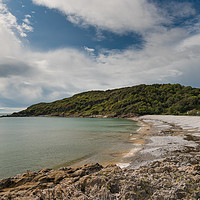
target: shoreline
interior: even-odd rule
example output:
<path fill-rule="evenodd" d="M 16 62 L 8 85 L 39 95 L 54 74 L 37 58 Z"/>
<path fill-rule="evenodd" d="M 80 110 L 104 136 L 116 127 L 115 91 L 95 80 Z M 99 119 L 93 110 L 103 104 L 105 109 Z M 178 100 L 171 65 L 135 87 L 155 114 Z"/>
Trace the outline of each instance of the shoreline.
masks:
<path fill-rule="evenodd" d="M 177 129 L 176 132 L 181 132 L 184 130 L 179 130 L 184 128 L 185 133 L 192 133 L 193 130 L 197 130 L 194 128 L 186 129 L 187 126 L 189 127 L 189 125 L 185 125 L 183 128 L 179 127 L 178 124 L 174 124 L 169 119 L 169 122 L 163 121 L 165 117 L 170 118 L 196 118 L 200 119 L 200 117 L 196 116 L 182 116 L 162 115 L 145 115 L 147 116 L 134 117 L 130 117 L 120 118 L 123 119 L 132 120 L 138 122 L 140 127 L 136 132 L 136 134 L 130 134 L 130 138 L 126 141 L 133 143 L 133 147 L 126 151 L 120 153 L 118 152 L 117 158 L 111 161 L 101 161 L 100 163 L 104 166 L 111 164 L 117 165 L 121 168 L 136 168 L 153 161 L 158 160 L 162 158 L 164 153 L 162 153 L 158 156 L 153 156 L 149 155 L 149 160 L 148 158 L 140 159 L 140 157 L 148 157 L 147 152 L 148 147 L 152 142 L 151 149 L 157 148 L 156 144 L 154 144 L 150 139 L 157 136 L 161 136 L 160 132 L 170 133 L 172 129 Z M 87 162 L 89 156 L 85 156 L 82 158 L 80 158 L 74 161 L 74 160 L 66 164 L 59 164 L 52 169 L 57 169 L 61 167 L 80 167 L 85 164 L 91 164 L 91 162 Z M 107 116 L 99 116 L 90 116 L 90 118 L 107 118 Z M 157 125 L 158 120 L 162 123 L 158 129 Z M 180 145 L 188 145 L 181 142 L 181 138 L 179 138 Z M 36 116 L 39 117 L 56 117 L 54 116 Z M 171 152 L 165 152 L 165 156 Z M 156 119 L 160 117 L 162 119 Z M 166 128 L 166 124 L 169 126 Z M 136 158 L 137 162 L 134 161 Z M 199 131 L 200 133 L 200 126 Z M 154 122 L 151 121 L 154 120 Z M 143 161 L 146 160 L 146 162 Z M 59 117 L 61 116 L 56 116 Z M 199 123 L 200 125 L 200 120 Z"/>
<path fill-rule="evenodd" d="M 152 127 L 149 132 L 146 139 L 147 142 L 144 146 L 142 150 L 138 153 L 137 158 L 142 157 L 143 159 L 139 161 L 139 166 L 133 159 L 132 163 L 132 168 L 147 164 L 155 160 L 159 160 L 170 155 L 173 155 L 173 152 L 183 151 L 185 149 L 194 149 L 198 147 L 200 138 L 199 139 L 200 133 L 200 117 L 180 116 L 163 116 L 165 115 L 158 116 L 155 115 L 151 116 L 143 116 L 139 118 L 147 123 Z M 190 129 L 185 129 L 184 118 L 190 125 Z M 195 126 L 199 126 L 198 130 L 195 129 Z M 196 138 L 191 135 L 196 134 Z M 198 121 L 199 123 L 195 122 Z"/>
<path fill-rule="evenodd" d="M 129 141 L 132 142 L 134 147 L 130 149 L 130 151 L 124 154 L 121 158 L 122 162 L 119 162 L 115 164 L 121 168 L 125 168 L 130 167 L 131 161 L 130 159 L 134 157 L 142 148 L 140 147 L 146 142 L 145 135 L 146 135 L 150 132 L 151 128 L 151 126 L 146 123 L 145 123 L 138 117 L 131 117 L 126 119 L 136 121 L 138 122 L 140 127 L 136 132 L 136 134 L 131 134 L 131 139 L 130 137 Z"/>
<path fill-rule="evenodd" d="M 100 164 L 104 167 L 108 165 L 116 165 L 120 167 L 120 162 L 123 165 L 125 164 L 120 161 L 125 157 L 129 157 L 127 156 L 126 156 L 132 149 L 131 147 L 126 150 L 116 151 L 117 150 L 113 151 L 107 150 L 108 151 L 103 151 L 105 157 L 106 158 L 99 162 L 97 161 L 90 161 L 93 159 L 91 155 L 91 157 L 87 157 L 84 159 L 80 159 L 82 160 L 72 163 L 74 164 L 66 165 L 58 165 L 61 167 L 80 167 L 86 164 L 91 164 L 95 162 L 101 163 Z M 126 137 L 127 138 L 120 142 L 130 143 L 128 144 L 132 146 L 133 140 L 131 140 L 130 136 L 126 136 Z M 138 135 L 139 133 L 137 129 L 134 133 L 130 133 L 130 135 Z M 110 158 L 111 160 L 108 160 L 108 156 Z M 114 156 L 109 156 L 112 154 Z M 58 167 L 57 167 L 54 169 L 58 169 Z M 126 118 L 122 118 L 120 119 L 124 119 Z M 126 120 L 131 120 L 129 119 L 128 119 Z M 141 128 L 140 126 L 139 130 Z M 134 121 L 136 121 L 135 119 Z M 126 167 L 126 164 L 125 165 Z"/>
<path fill-rule="evenodd" d="M 141 124 L 141 128 L 137 132 L 140 134 L 138 135 L 139 139 L 134 135 L 132 139 L 134 147 L 130 151 L 127 155 L 124 156 L 128 162 L 116 164 L 123 168 L 130 168 L 135 169 L 148 164 L 155 161 L 160 160 L 170 155 L 175 151 L 181 151 L 182 149 L 193 148 L 197 147 L 200 139 L 200 117 L 196 116 L 182 116 L 160 115 L 145 115 L 147 116 L 135 117 L 130 119 L 137 121 Z M 191 121 L 187 119 L 192 119 L 195 123 L 189 122 Z M 194 139 L 194 136 L 199 137 L 199 139 Z M 185 124 L 183 123 L 183 119 L 185 119 Z M 189 139 L 191 140 L 187 139 L 192 135 L 194 135 Z"/>
<path fill-rule="evenodd" d="M 138 131 L 139 134 L 132 135 L 132 139 L 134 148 L 129 153 L 129 157 L 124 157 L 128 162 L 122 162 L 124 168 L 120 168 L 115 165 L 102 166 L 98 164 L 87 164 L 81 167 L 74 168 L 63 167 L 57 170 L 47 169 L 43 169 L 38 172 L 32 172 L 28 171 L 23 174 L 16 177 L 5 179 L 0 182 L 0 197 L 2 200 L 11 198 L 16 200 L 20 199 L 51 199 L 55 198 L 66 199 L 82 199 L 86 200 L 93 199 L 175 199 L 200 199 L 200 117 L 170 116 L 161 116 L 151 115 L 136 118 L 143 124 Z M 124 164 L 130 163 L 128 166 Z"/>
<path fill-rule="evenodd" d="M 20 174 L 27 170 L 31 170 L 36 171 L 42 168 L 46 167 L 50 168 L 57 169 L 61 167 L 79 167 L 85 164 L 97 162 L 105 166 L 109 164 L 116 164 L 121 158 L 123 153 L 130 150 L 132 144 L 129 140 L 129 133 L 134 133 L 138 129 L 137 122 L 133 122 L 130 120 L 122 119 L 86 119 L 78 118 L 74 119 L 62 118 L 42 118 L 28 118 L 20 119 L 22 118 L 2 119 L 2 123 L 9 124 L 9 122 L 13 123 L 18 122 L 31 125 L 34 124 L 39 123 L 45 131 L 45 138 L 51 142 L 51 145 L 58 144 L 57 139 L 55 142 L 47 137 L 50 135 L 52 137 L 53 133 L 57 138 L 56 133 L 57 128 L 59 133 L 63 123 L 66 130 L 68 130 L 69 125 L 64 125 L 71 121 L 75 124 L 71 125 L 76 129 L 76 125 L 80 126 L 80 137 L 87 142 L 83 143 L 80 139 L 74 142 L 79 143 L 80 140 L 82 146 L 77 146 L 71 148 L 67 143 L 75 143 L 69 140 L 65 142 L 60 141 L 63 145 L 67 144 L 70 148 L 61 146 L 60 150 L 54 149 L 58 151 L 52 151 L 53 156 L 54 154 L 55 159 L 48 158 L 44 157 L 41 161 L 47 163 L 42 165 L 37 164 L 37 159 L 35 162 L 36 155 L 31 156 L 30 152 L 24 153 L 30 155 L 27 161 L 32 160 L 33 165 L 29 166 L 25 162 L 25 166 L 20 158 L 14 159 L 17 157 L 10 157 L 6 160 L 8 160 L 8 164 L 2 160 L 1 171 L 1 175 L 0 179 L 6 178 Z M 20 133 L 24 133 L 31 132 L 22 126 Z M 47 134 L 46 128 L 51 127 L 53 131 L 51 131 L 52 135 L 51 134 Z M 94 128 L 85 129 L 84 124 L 88 122 L 87 126 L 91 126 Z M 59 159 L 56 158 L 56 152 L 61 152 Z M 16 161 L 14 165 L 8 165 L 12 160 Z M 82 152 L 78 153 L 76 151 L 82 148 L 84 147 Z M 34 140 L 33 145 L 37 146 L 37 141 Z M 44 124 L 49 123 L 54 125 L 48 126 Z M 88 137 L 93 144 L 88 143 Z M 8 155 L 4 154 L 1 158 L 7 157 Z M 69 138 L 62 135 L 61 134 L 61 138 Z M 36 131 L 41 130 L 40 126 Z M 72 152 L 75 148 L 75 154 Z M 102 137 L 101 135 L 97 136 L 102 132 Z M 40 151 L 45 156 L 45 150 L 44 153 Z M 17 167 L 21 165 L 21 169 Z M 21 150 L 22 156 L 24 154 Z M 71 134 L 73 129 L 70 130 Z M 107 142 L 111 140 L 111 143 Z M 38 159 L 41 159 L 40 155 Z M 102 126 L 106 125 L 105 128 Z M 60 156 L 61 154 L 64 159 Z M 82 132 L 82 128 L 83 130 L 83 135 Z M 14 130 L 11 130 L 12 133 Z M 44 119 L 44 121 L 40 121 Z M 86 131 L 90 131 L 87 133 Z"/>

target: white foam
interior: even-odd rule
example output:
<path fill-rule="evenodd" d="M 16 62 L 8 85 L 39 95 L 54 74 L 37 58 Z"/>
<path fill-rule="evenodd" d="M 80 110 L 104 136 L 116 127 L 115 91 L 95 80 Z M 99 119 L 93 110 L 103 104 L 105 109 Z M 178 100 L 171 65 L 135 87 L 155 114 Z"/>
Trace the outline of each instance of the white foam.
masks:
<path fill-rule="evenodd" d="M 123 157 L 130 157 L 134 155 L 134 154 L 140 150 L 142 149 L 138 147 L 136 148 L 130 149 L 132 150 Z M 141 146 L 141 145 L 140 144 L 140 146 Z"/>
<path fill-rule="evenodd" d="M 124 168 L 128 167 L 130 164 L 131 163 L 120 163 L 116 164 L 116 165 L 123 169 Z"/>
<path fill-rule="evenodd" d="M 129 140 L 136 140 L 138 138 L 132 138 Z"/>

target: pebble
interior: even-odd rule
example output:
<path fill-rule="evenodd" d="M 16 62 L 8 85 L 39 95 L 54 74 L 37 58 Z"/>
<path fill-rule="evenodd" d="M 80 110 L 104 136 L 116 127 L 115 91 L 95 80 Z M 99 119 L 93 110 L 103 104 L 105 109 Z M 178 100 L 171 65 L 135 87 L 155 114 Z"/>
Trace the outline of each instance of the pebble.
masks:
<path fill-rule="evenodd" d="M 200 199 L 200 157 L 198 156 L 194 157 L 195 161 L 195 164 L 185 165 L 191 159 L 189 154 L 180 154 L 175 157 L 168 157 L 160 161 L 156 161 L 146 166 L 141 167 L 138 169 L 122 169 L 115 165 L 111 165 L 104 167 L 98 164 L 91 164 L 75 169 L 60 168 L 59 170 L 43 169 L 38 172 L 28 172 L 16 177 L 5 179 L 0 181 L 0 200 L 14 199 L 18 200 L 29 199 L 41 199 L 45 200 L 50 199 L 84 199 L 86 200 L 93 199 L 97 200 L 108 199 L 118 200 L 123 199 L 160 199 Z M 181 167 L 174 166 L 174 160 L 178 161 Z"/>

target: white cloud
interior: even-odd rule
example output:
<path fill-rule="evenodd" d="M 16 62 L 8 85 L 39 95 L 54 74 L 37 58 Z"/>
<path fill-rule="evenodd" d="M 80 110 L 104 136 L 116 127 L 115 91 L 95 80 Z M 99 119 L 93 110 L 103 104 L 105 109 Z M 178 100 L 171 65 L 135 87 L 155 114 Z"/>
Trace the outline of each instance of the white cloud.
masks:
<path fill-rule="evenodd" d="M 5 31 L 5 29 L 12 29 L 12 34 L 16 34 L 14 33 L 17 32 L 19 33 L 21 37 L 25 37 L 27 36 L 26 32 L 33 31 L 33 28 L 29 25 L 25 23 L 22 23 L 21 25 L 17 23 L 17 20 L 15 16 L 10 12 L 8 10 L 5 4 L 2 3 L 2 1 L 0 1 L 0 26 L 2 27 L 2 31 Z M 26 15 L 25 19 L 27 19 L 28 15 Z"/>
<path fill-rule="evenodd" d="M 25 15 L 25 18 L 22 20 L 27 24 L 31 24 L 29 18 L 31 18 L 31 15 Z"/>
<path fill-rule="evenodd" d="M 182 17 L 184 18 L 189 17 L 196 14 L 196 12 L 191 3 L 187 2 L 172 2 L 174 1 L 168 2 L 166 1 L 163 6 L 162 11 L 165 12 L 167 18 L 168 17 L 177 18 L 178 16 L 178 18 Z"/>
<path fill-rule="evenodd" d="M 182 28 L 174 28 L 170 30 L 162 27 L 157 28 L 149 32 L 144 34 L 146 41 L 144 48 L 142 50 L 130 49 L 119 51 L 109 51 L 100 53 L 97 57 L 92 54 L 70 48 L 58 49 L 46 52 L 39 52 L 23 46 L 22 42 L 16 35 L 13 26 L 17 28 L 18 26 L 16 19 L 12 14 L 8 12 L 5 6 L 0 3 L 0 9 L 4 6 L 5 12 L 0 14 L 0 74 L 0 107 L 6 106 L 8 100 L 15 102 L 15 107 L 18 103 L 23 106 L 42 101 L 50 101 L 69 96 L 75 93 L 88 90 L 113 88 L 127 86 L 144 83 L 148 84 L 153 83 L 179 82 L 180 83 L 200 87 L 199 78 L 200 70 L 199 66 L 200 60 L 200 34 L 198 33 L 192 36 Z M 95 49 L 85 47 L 85 51 L 93 52 Z"/>
<path fill-rule="evenodd" d="M 195 46 L 197 50 L 200 46 L 200 34 L 195 34 L 197 35 L 194 35 L 185 39 L 186 40 L 181 41 L 181 43 L 179 47 L 177 48 L 181 51 L 183 51 L 190 48 L 191 49 L 195 49 Z"/>
<path fill-rule="evenodd" d="M 84 46 L 84 49 L 89 53 L 94 53 L 95 49 Z"/>
<path fill-rule="evenodd" d="M 180 36 L 180 29 L 156 36 L 154 35 L 148 39 L 146 48 L 141 51 L 133 50 L 129 49 L 122 52 L 109 51 L 106 55 L 102 53 L 95 59 L 79 51 L 72 49 L 63 49 L 46 52 L 41 52 L 25 51 L 22 47 L 20 50 L 20 60 L 27 64 L 28 71 L 19 71 L 20 73 L 13 71 L 8 77 L 0 78 L 0 95 L 7 99 L 14 99 L 19 102 L 25 104 L 29 104 L 40 101 L 49 101 L 68 96 L 81 91 L 96 89 L 106 89 L 145 83 L 170 82 L 180 82 L 183 84 L 189 82 L 185 82 L 189 70 L 193 69 L 190 73 L 190 77 L 194 76 L 190 84 L 196 84 L 200 79 L 194 75 L 200 72 L 198 64 L 200 60 L 199 56 L 200 50 L 191 43 L 189 48 L 182 48 L 182 52 L 178 47 L 183 46 L 188 47 L 183 42 L 191 39 L 182 39 L 186 37 Z M 159 38 L 160 41 L 155 41 Z M 167 44 L 171 42 L 171 45 Z"/>
<path fill-rule="evenodd" d="M 18 112 L 19 111 L 27 109 L 24 107 L 0 107 L 0 115 L 3 114 L 4 115 L 8 113 Z"/>
<path fill-rule="evenodd" d="M 33 27 L 30 27 L 32 26 L 25 24 L 27 23 L 22 23 L 22 26 L 21 27 L 26 31 L 33 32 Z"/>
<path fill-rule="evenodd" d="M 25 14 L 25 18 L 31 18 L 31 15 L 27 14 L 26 16 Z"/>
<path fill-rule="evenodd" d="M 49 0 L 31 0 L 35 3 L 39 5 L 43 5 L 48 7 L 57 9 L 66 14 L 68 18 L 72 23 L 84 25 L 92 25 L 99 28 L 109 30 L 118 33 L 123 33 L 129 31 L 135 31 L 139 32 L 147 30 L 152 28 L 152 27 L 157 25 L 164 20 L 158 13 L 157 8 L 146 0 L 111 0 L 107 1 L 97 0 L 55 0 L 57 1 Z"/>

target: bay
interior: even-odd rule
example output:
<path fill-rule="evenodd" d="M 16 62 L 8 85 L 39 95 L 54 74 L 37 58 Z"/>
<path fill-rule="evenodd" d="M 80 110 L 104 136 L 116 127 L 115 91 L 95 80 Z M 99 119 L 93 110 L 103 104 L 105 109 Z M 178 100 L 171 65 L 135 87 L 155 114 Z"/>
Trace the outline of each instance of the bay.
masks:
<path fill-rule="evenodd" d="M 121 119 L 108 119 L 86 118 L 73 118 L 39 117 L 29 117 L 25 118 L 0 118 L 0 178 L 13 176 L 24 172 L 27 170 L 38 170 L 45 167 L 53 168 L 75 164 L 81 161 L 84 163 L 98 162 L 103 163 L 115 161 L 119 158 L 121 153 L 131 148 L 132 144 L 128 141 L 131 133 L 134 133 L 138 128 L 138 123 L 131 120 Z"/>

